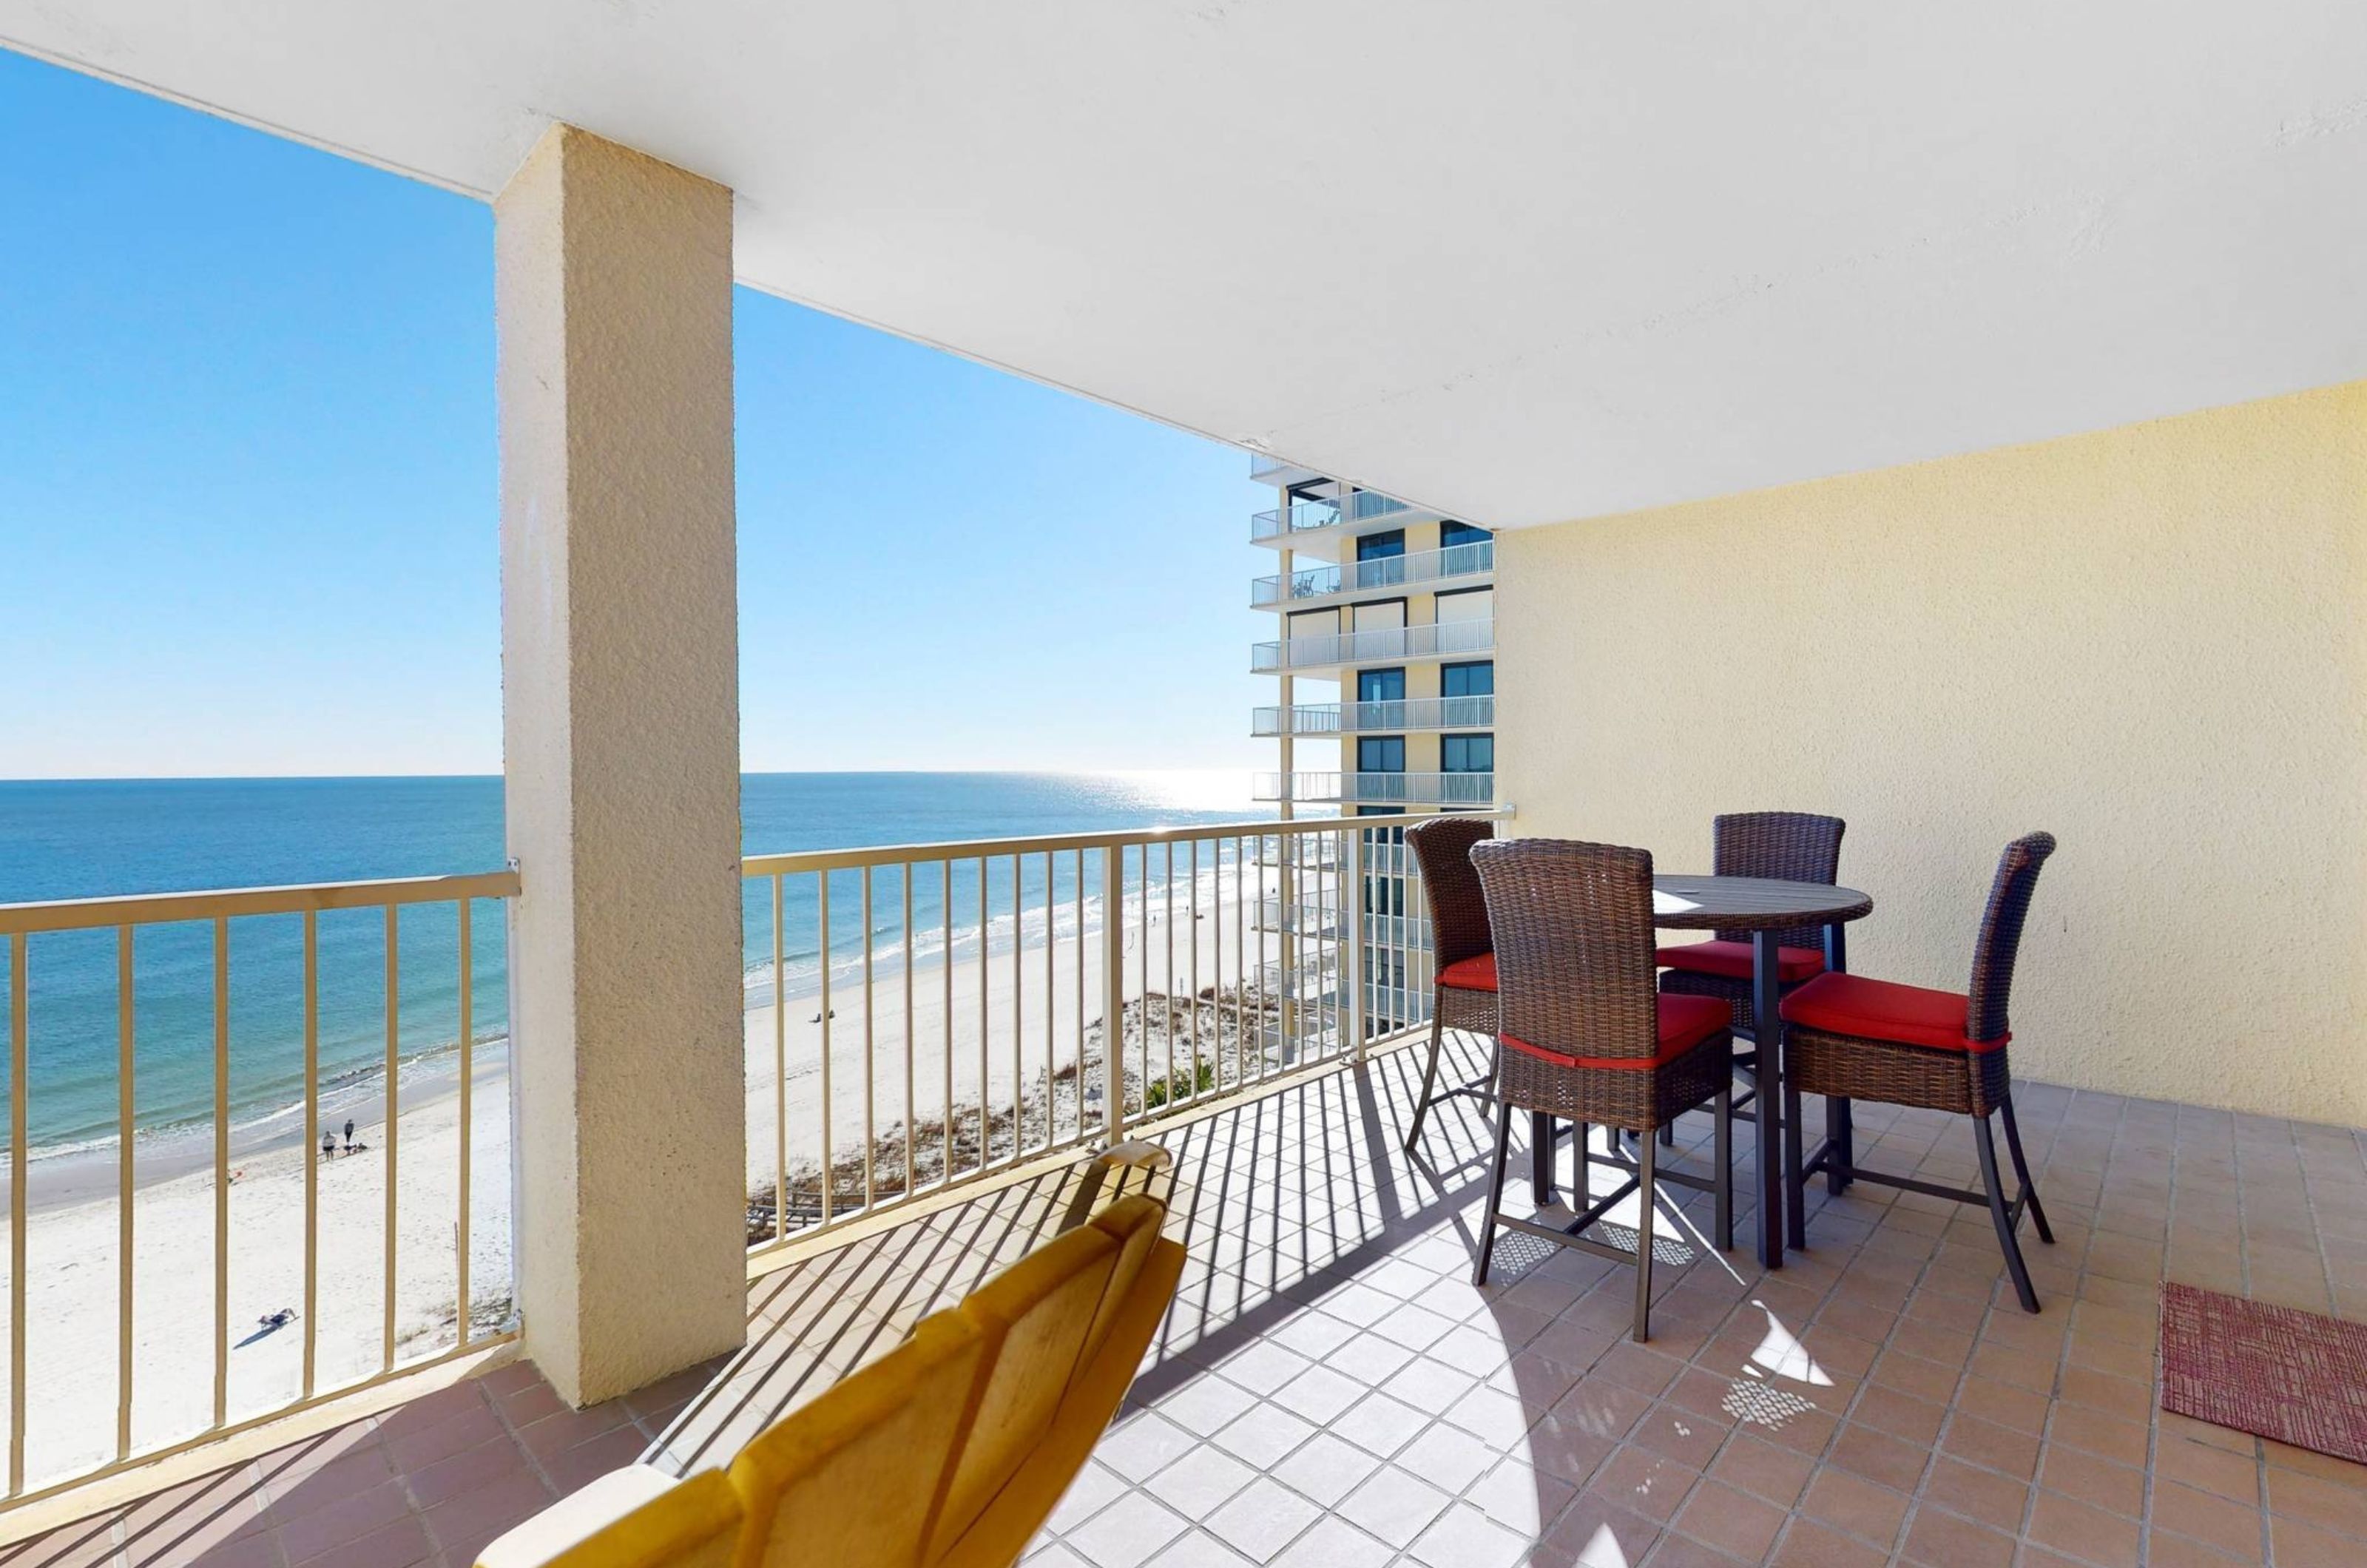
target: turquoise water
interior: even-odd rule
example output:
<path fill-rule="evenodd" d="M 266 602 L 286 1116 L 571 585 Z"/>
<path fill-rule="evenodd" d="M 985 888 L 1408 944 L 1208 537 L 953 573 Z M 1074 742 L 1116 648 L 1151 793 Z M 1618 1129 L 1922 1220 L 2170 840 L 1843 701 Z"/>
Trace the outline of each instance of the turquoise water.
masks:
<path fill-rule="evenodd" d="M 486 778 L 0 783 L 0 903 L 496 870 L 504 863 L 501 781 Z M 1249 809 L 1179 809 L 1158 788 L 1111 776 L 991 773 L 753 774 L 743 779 L 743 839 L 751 853 L 1239 821 Z M 119 1122 L 118 938 L 113 931 L 37 934 L 28 941 L 28 1146 L 44 1152 L 78 1147 L 111 1137 Z M 201 922 L 142 928 L 134 943 L 134 1123 L 145 1133 L 211 1119 L 213 1097 L 212 928 Z M 285 1116 L 302 1086 L 301 918 L 249 917 L 230 922 L 230 1092 L 234 1123 Z M 373 909 L 325 912 L 319 918 L 320 1059 L 323 1083 L 354 1082 L 382 1067 L 386 1052 L 385 915 Z M 399 1057 L 404 1076 L 448 1066 L 459 1028 L 456 910 L 439 904 L 404 909 L 399 931 Z M 504 1036 L 506 988 L 500 904 L 475 905 L 472 1034 L 487 1043 Z M 783 920 L 784 988 L 793 997 L 813 987 L 822 948 L 814 877 L 789 883 Z M 744 935 L 752 999 L 770 998 L 770 890 L 759 881 L 745 888 Z M 913 953 L 924 963 L 942 946 L 944 888 L 934 867 L 913 877 Z M 833 875 L 830 941 L 835 967 L 861 931 L 861 874 Z M 988 867 L 989 948 L 1018 940 L 1009 860 Z M 884 948 L 901 941 L 903 879 L 891 870 L 875 880 L 872 932 Z M 957 867 L 951 887 L 956 926 L 976 923 L 980 891 L 975 865 Z M 1044 905 L 1048 868 L 1037 855 L 1018 868 L 1018 904 L 1032 913 Z M 1052 904 L 1064 922 L 1074 908 L 1075 862 L 1063 854 L 1049 870 Z M 0 943 L 0 991 L 18 985 Z M 1157 855 L 1149 870 L 1155 891 L 1166 874 Z M 1088 891 L 1098 891 L 1098 868 L 1088 863 Z M 956 951 L 979 939 L 957 929 Z"/>

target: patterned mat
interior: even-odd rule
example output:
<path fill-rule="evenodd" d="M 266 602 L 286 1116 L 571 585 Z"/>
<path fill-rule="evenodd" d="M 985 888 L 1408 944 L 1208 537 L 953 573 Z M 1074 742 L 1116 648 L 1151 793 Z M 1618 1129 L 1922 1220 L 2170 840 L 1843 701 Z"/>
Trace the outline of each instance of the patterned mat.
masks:
<path fill-rule="evenodd" d="M 2163 1409 L 2346 1460 L 2367 1463 L 2367 1325 L 2169 1282 L 2162 1288 L 2160 1312 L 2160 1404 Z"/>

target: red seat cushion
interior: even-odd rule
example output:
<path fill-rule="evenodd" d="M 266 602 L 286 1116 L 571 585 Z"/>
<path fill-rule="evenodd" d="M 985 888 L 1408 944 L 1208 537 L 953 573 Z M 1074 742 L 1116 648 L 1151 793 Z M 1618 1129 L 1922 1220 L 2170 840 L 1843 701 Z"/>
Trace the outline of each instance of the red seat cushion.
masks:
<path fill-rule="evenodd" d="M 1784 998 L 1780 1010 L 1783 1020 L 1825 1032 L 1948 1050 L 1987 1052 L 2005 1044 L 2010 1033 L 1980 1043 L 1966 1038 L 1967 996 L 1837 973 L 1818 976 Z"/>
<path fill-rule="evenodd" d="M 1560 1066 L 1636 1071 L 1666 1065 L 1731 1025 L 1730 1004 L 1718 998 L 1662 994 L 1658 998 L 1658 1050 L 1651 1058 L 1576 1056 L 1533 1044 L 1507 1034 L 1500 1037 L 1503 1044 Z"/>
<path fill-rule="evenodd" d="M 1657 964 L 1665 967 L 1746 980 L 1754 977 L 1754 944 L 1738 941 L 1712 941 L 1697 943 L 1660 947 L 1656 953 Z M 1778 977 L 1780 984 L 1793 984 L 1824 972 L 1824 954 L 1812 949 L 1785 946 L 1778 948 Z"/>
<path fill-rule="evenodd" d="M 1495 955 L 1490 952 L 1456 961 L 1437 972 L 1436 980 L 1438 985 L 1453 988 L 1493 992 L 1499 988 Z"/>

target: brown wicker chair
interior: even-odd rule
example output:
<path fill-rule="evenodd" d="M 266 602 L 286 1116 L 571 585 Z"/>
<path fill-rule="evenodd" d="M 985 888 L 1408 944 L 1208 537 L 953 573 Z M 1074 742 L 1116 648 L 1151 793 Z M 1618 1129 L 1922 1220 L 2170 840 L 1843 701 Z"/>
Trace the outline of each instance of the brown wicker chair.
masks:
<path fill-rule="evenodd" d="M 1846 1146 L 1832 1145 L 1786 1178 L 1793 1212 L 1798 1213 L 1806 1176 L 1819 1168 L 1935 1197 L 1988 1206 L 2022 1308 L 2035 1314 L 2040 1306 L 2015 1235 L 2025 1208 L 2043 1243 L 2054 1241 L 2026 1163 L 2010 1096 L 2008 1004 L 2021 934 L 2041 866 L 2056 847 L 2053 836 L 2040 831 L 2007 845 L 1993 881 L 1975 953 L 1968 993 L 1937 991 L 1839 974 L 1822 976 L 1794 991 L 1782 1004 L 1787 1081 L 1806 1092 L 1963 1113 L 1975 1120 L 1975 1145 L 1985 1187 L 1979 1191 L 1949 1188 L 1854 1167 Z M 2001 1118 L 2020 1194 L 2010 1203 L 2004 1199 L 1989 1121 L 1992 1111 Z"/>
<path fill-rule="evenodd" d="M 1713 873 L 1717 875 L 1762 878 L 1835 885 L 1845 823 L 1840 818 L 1798 812 L 1767 811 L 1719 815 L 1714 820 Z M 1655 956 L 1664 969 L 1659 981 L 1662 992 L 1719 998 L 1730 1005 L 1735 1032 L 1752 1041 L 1754 1049 L 1737 1053 L 1737 1066 L 1750 1076 L 1754 1088 L 1735 1100 L 1735 1112 L 1741 1120 L 1754 1121 L 1758 1059 L 1752 1006 L 1753 932 L 1717 931 L 1712 941 L 1662 946 Z M 1830 967 L 1840 968 L 1838 930 L 1810 926 L 1779 931 L 1779 987 L 1786 992 Z M 1827 1108 L 1828 1134 L 1845 1145 L 1850 1138 L 1847 1102 L 1833 1101 Z M 1845 1179 L 1829 1175 L 1832 1191 L 1841 1190 Z"/>
<path fill-rule="evenodd" d="M 1408 1153 L 1415 1152 L 1428 1111 L 1437 1100 L 1457 1097 L 1492 1100 L 1492 1043 L 1497 1028 L 1497 981 L 1490 931 L 1483 892 L 1470 859 L 1471 846 L 1493 837 L 1492 823 L 1461 815 L 1444 815 L 1409 828 L 1404 836 L 1420 867 L 1430 919 L 1435 972 L 1432 1030 L 1420 1092 L 1404 1145 Z M 1445 1029 L 1467 1031 L 1490 1038 L 1491 1067 L 1488 1075 L 1444 1090 L 1434 1089 Z"/>
<path fill-rule="evenodd" d="M 1715 1194 L 1716 1246 L 1732 1248 L 1731 1154 L 1732 1037 L 1728 1010 L 1716 999 L 1655 992 L 1651 855 L 1639 849 L 1533 839 L 1474 845 L 1472 852 L 1497 944 L 1500 1013 L 1497 1143 L 1474 1282 L 1485 1284 L 1498 1224 L 1637 1267 L 1634 1337 L 1648 1339 L 1657 1181 L 1669 1180 Z M 1558 1227 L 1500 1213 L 1513 1110 L 1579 1122 L 1573 1223 Z M 1654 1135 L 1661 1125 L 1706 1102 L 1715 1107 L 1714 1170 L 1709 1177 L 1657 1169 Z M 1630 1192 L 1641 1192 L 1634 1255 L 1581 1235 Z M 1637 1165 L 1590 1154 L 1585 1130 L 1596 1122 L 1638 1134 Z M 1588 1165 L 1597 1159 L 1628 1175 L 1624 1184 L 1599 1203 L 1588 1204 Z"/>

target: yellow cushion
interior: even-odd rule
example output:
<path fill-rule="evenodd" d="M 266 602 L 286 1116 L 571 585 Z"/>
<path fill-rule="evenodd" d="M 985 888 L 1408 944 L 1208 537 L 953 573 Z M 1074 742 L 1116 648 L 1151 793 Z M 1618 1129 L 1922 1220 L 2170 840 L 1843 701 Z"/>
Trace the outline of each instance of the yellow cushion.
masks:
<path fill-rule="evenodd" d="M 743 1517 L 739 1500 L 722 1472 L 708 1471 L 671 1486 L 640 1467 L 629 1467 L 599 1481 L 489 1544 L 477 1560 L 481 1568 L 525 1568 L 528 1564 L 544 1564 L 550 1568 L 730 1568 Z M 628 1494 L 654 1494 L 630 1510 L 586 1534 L 571 1527 L 610 1498 Z"/>
<path fill-rule="evenodd" d="M 1036 1535 L 1090 1456 L 1133 1382 L 1134 1375 L 1173 1297 L 1185 1258 L 1185 1249 L 1172 1241 L 1155 1238 L 1130 1289 L 1125 1292 L 1100 1351 L 1079 1371 L 1056 1418 L 992 1500 L 963 1534 L 929 1560 L 930 1568 L 1009 1568 Z"/>
<path fill-rule="evenodd" d="M 792 1564 L 843 1564 L 849 1568 L 916 1562 L 960 1433 L 972 1409 L 987 1343 L 978 1327 L 949 1311 L 923 1320 L 903 1346 L 843 1381 L 749 1444 L 730 1467 L 730 1477 L 748 1517 L 736 1568 L 788 1568 Z"/>
<path fill-rule="evenodd" d="M 992 1359 L 932 1535 L 931 1556 L 961 1535 L 1044 1438 L 1066 1393 L 1120 1248 L 1105 1231 L 1088 1225 L 1070 1232 L 1022 1258 L 968 1297 L 958 1311 L 985 1336 Z"/>

